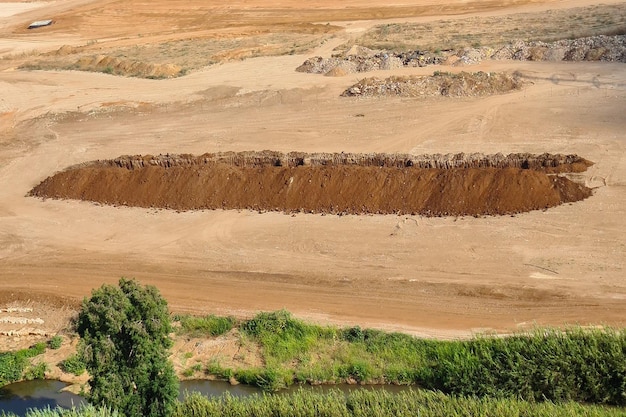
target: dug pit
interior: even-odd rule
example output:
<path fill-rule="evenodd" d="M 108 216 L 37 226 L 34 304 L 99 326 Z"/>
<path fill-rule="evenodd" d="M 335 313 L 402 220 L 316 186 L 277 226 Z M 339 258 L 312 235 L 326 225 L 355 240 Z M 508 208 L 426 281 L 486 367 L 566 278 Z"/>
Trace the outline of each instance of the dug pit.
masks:
<path fill-rule="evenodd" d="M 183 210 L 222 209 L 344 214 L 418 214 L 427 216 L 502 215 L 538 210 L 585 199 L 592 194 L 592 189 L 568 178 L 565 174 L 585 171 L 592 163 L 576 155 L 528 154 L 492 155 L 472 154 L 423 155 L 389 154 L 312 154 L 293 152 L 287 154 L 266 151 L 194 155 L 124 156 L 112 160 L 94 161 L 71 167 L 48 178 L 31 190 L 29 195 L 44 198 L 85 200 L 103 204 Z"/>

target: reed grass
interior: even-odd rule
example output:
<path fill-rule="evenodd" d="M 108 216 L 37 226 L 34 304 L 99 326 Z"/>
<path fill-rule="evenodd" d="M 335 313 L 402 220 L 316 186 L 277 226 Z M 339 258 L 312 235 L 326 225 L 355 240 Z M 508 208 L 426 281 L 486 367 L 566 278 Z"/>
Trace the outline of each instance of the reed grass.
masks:
<path fill-rule="evenodd" d="M 219 416 L 230 417 L 275 417 L 282 416 L 305 417 L 357 417 L 406 416 L 434 417 L 477 416 L 614 416 L 623 415 L 624 409 L 584 405 L 570 402 L 559 404 L 548 402 L 534 403 L 511 399 L 497 399 L 448 396 L 440 392 L 429 392 L 418 390 L 407 391 L 395 394 L 380 390 L 368 390 L 364 389 L 351 392 L 346 395 L 339 391 L 333 391 L 326 393 L 317 393 L 305 390 L 300 390 L 290 395 L 256 395 L 245 398 L 237 398 L 227 395 L 217 398 L 207 398 L 195 393 L 181 401 L 174 417 L 200 416 L 205 417 Z"/>
<path fill-rule="evenodd" d="M 448 394 L 492 398 L 518 398 L 529 401 L 577 401 L 583 403 L 626 405 L 626 332 L 610 329 L 541 329 L 506 337 L 480 337 L 463 341 L 443 341 L 419 339 L 408 335 L 355 327 L 343 329 L 308 324 L 294 318 L 286 310 L 272 313 L 262 313 L 242 324 L 240 330 L 260 345 L 265 367 L 252 369 L 225 369 L 216 364 L 211 365 L 215 374 L 233 376 L 241 382 L 259 386 L 268 391 L 274 391 L 296 383 L 348 382 L 410 384 Z"/>
<path fill-rule="evenodd" d="M 222 317 L 214 315 L 209 315 L 200 317 L 196 317 L 188 315 L 179 315 L 174 317 L 174 321 L 178 321 L 181 325 L 178 329 L 178 333 L 194 337 L 211 336 L 218 336 L 226 333 L 232 329 L 237 323 L 235 318 L 231 317 Z"/>
<path fill-rule="evenodd" d="M 481 416 L 487 417 L 528 416 L 545 417 L 576 416 L 601 417 L 624 416 L 626 409 L 592 405 L 584 405 L 573 402 L 567 402 L 558 404 L 547 401 L 539 403 L 528 402 L 515 399 L 499 399 L 449 396 L 439 392 L 431 392 L 420 390 L 410 390 L 395 394 L 382 390 L 357 390 L 347 394 L 335 390 L 325 393 L 319 393 L 301 389 L 291 394 L 285 395 L 268 394 L 239 398 L 226 394 L 220 397 L 209 398 L 197 393 L 190 394 L 182 401 L 177 403 L 173 417 L 407 417 L 411 416 L 430 417 Z M 117 412 L 108 408 L 89 405 L 69 410 L 47 408 L 27 411 L 26 417 L 122 417 Z M 17 417 L 13 414 L 1 412 L 0 417 Z"/>

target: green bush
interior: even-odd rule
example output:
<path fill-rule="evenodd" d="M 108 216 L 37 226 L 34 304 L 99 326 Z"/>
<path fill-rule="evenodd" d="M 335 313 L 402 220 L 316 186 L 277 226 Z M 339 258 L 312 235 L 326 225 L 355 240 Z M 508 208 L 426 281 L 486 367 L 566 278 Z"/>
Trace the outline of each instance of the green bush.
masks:
<path fill-rule="evenodd" d="M 47 345 L 45 342 L 40 342 L 28 349 L 28 354 L 26 354 L 30 357 L 32 357 L 45 353 Z"/>
<path fill-rule="evenodd" d="M 154 286 L 143 286 L 136 281 L 121 278 L 117 286 L 105 285 L 93 291 L 90 298 L 84 300 L 78 316 L 76 329 L 82 340 L 82 356 L 90 376 L 90 388 L 89 399 L 91 403 L 110 406 L 129 416 L 168 417 L 172 414 L 178 394 L 178 382 L 172 365 L 168 358 L 172 341 L 170 337 L 172 329 L 167 303 Z"/>
<path fill-rule="evenodd" d="M 29 362 L 29 359 L 45 352 L 46 348 L 46 343 L 38 343 L 30 348 L 21 350 L 14 352 L 10 352 L 0 353 L 0 386 L 22 379 L 25 369 Z"/>
<path fill-rule="evenodd" d="M 57 335 L 56 335 L 48 341 L 48 346 L 49 348 L 54 350 L 59 349 L 62 345 L 63 339 L 61 336 Z"/>
<path fill-rule="evenodd" d="M 322 340 L 332 339 L 336 334 L 334 329 L 307 324 L 292 317 L 288 311 L 281 310 L 274 312 L 263 312 L 241 325 L 241 330 L 262 346 L 264 358 L 268 366 L 272 367 L 281 365 L 307 353 Z"/>
<path fill-rule="evenodd" d="M 39 364 L 32 365 L 28 368 L 24 374 L 24 379 L 28 380 L 45 379 L 45 373 L 48 369 L 47 363 L 43 362 L 37 363 Z"/>
<path fill-rule="evenodd" d="M 213 360 L 207 365 L 205 370 L 207 374 L 215 376 L 219 378 L 228 379 L 235 377 L 234 371 L 230 368 L 223 368 L 217 360 Z M 239 381 L 242 382 L 244 381 Z"/>
<path fill-rule="evenodd" d="M 77 376 L 82 375 L 86 370 L 86 366 L 84 362 L 79 354 L 74 354 L 61 362 L 60 366 L 63 371 L 67 373 L 71 373 Z"/>

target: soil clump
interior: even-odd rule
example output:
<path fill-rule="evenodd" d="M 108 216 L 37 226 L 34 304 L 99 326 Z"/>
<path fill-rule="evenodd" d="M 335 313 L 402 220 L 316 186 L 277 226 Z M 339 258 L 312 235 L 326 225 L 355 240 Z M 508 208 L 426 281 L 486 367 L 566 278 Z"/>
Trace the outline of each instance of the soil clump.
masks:
<path fill-rule="evenodd" d="M 30 196 L 61 199 L 78 199 L 106 204 L 181 210 L 224 209 L 343 214 L 418 214 L 428 216 L 505 215 L 547 208 L 584 199 L 592 195 L 590 189 L 554 172 L 583 172 L 591 163 L 575 155 L 531 155 L 527 154 L 495 155 L 469 154 L 420 156 L 377 154 L 309 154 L 294 152 L 288 154 L 266 151 L 260 152 L 206 154 L 198 157 L 190 155 L 128 156 L 106 161 L 96 161 L 71 167 L 45 180 L 29 192 Z"/>

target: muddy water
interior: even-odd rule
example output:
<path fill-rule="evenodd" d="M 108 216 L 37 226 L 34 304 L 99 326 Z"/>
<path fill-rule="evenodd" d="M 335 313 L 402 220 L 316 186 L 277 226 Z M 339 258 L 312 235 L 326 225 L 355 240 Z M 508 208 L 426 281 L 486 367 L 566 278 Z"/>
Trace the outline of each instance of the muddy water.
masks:
<path fill-rule="evenodd" d="M 65 408 L 70 408 L 85 403 L 84 399 L 77 395 L 67 392 L 59 392 L 68 384 L 59 381 L 43 380 L 35 380 L 16 383 L 0 388 L 0 412 L 13 413 L 19 416 L 24 416 L 27 410 L 33 408 L 54 408 L 58 406 Z"/>

